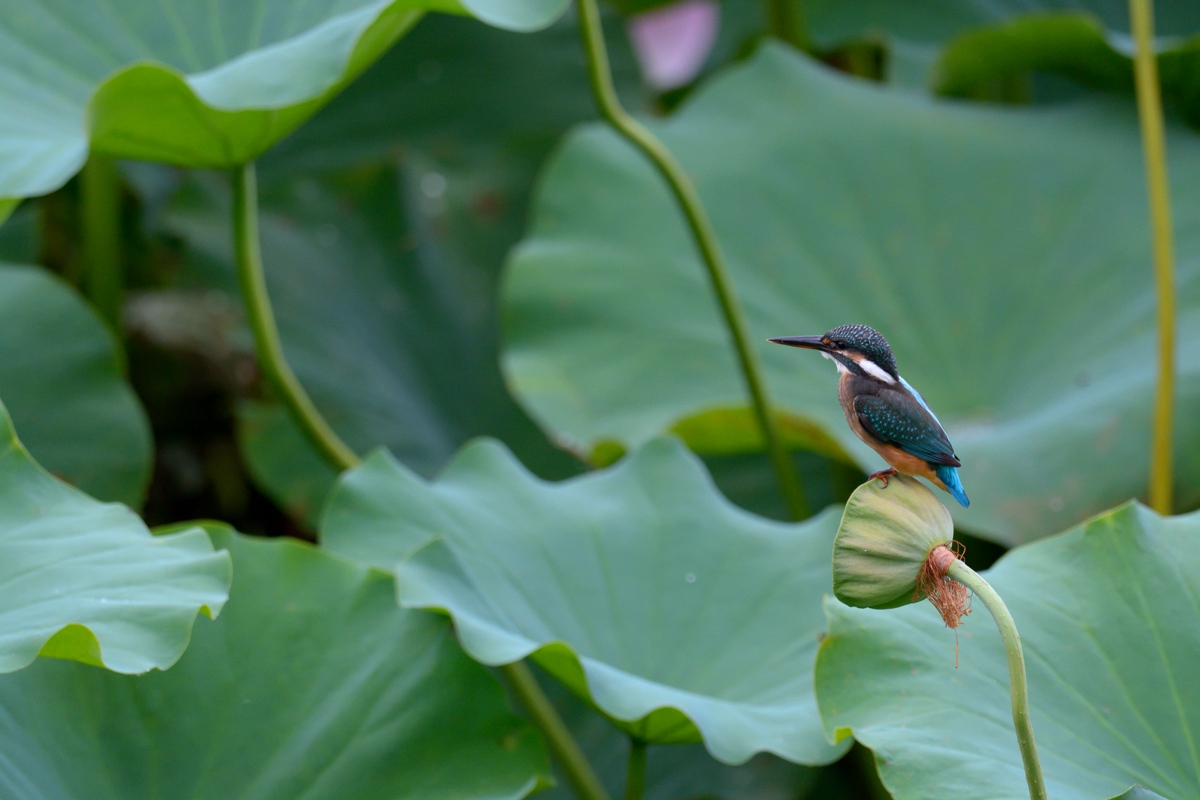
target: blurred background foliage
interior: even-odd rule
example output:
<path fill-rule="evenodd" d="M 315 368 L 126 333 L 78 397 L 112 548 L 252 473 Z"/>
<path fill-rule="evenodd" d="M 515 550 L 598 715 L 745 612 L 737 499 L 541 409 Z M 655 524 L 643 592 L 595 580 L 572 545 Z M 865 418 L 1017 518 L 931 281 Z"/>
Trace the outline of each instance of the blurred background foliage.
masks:
<path fill-rule="evenodd" d="M 621 100 L 662 132 L 698 182 L 733 260 L 758 336 L 818 332 L 844 322 L 872 322 L 893 339 L 902 368 L 946 416 L 951 437 L 1006 478 L 963 476 L 979 505 L 960 516 L 971 564 L 986 567 L 1009 545 L 1046 536 L 1144 490 L 1139 443 L 1149 435 L 1152 300 L 1142 181 L 1137 150 L 1126 4 L 1122 1 L 782 0 L 687 0 L 681 5 L 625 0 L 604 11 L 609 50 Z M 732 501 L 767 518 L 785 517 L 773 476 L 736 403 L 738 388 L 688 243 L 645 168 L 606 133 L 579 126 L 597 119 L 572 13 L 533 34 L 496 29 L 466 17 L 429 14 L 336 97 L 259 160 L 263 250 L 272 299 L 289 360 L 324 416 L 357 452 L 385 445 L 414 474 L 433 478 L 472 437 L 498 437 L 533 475 L 553 481 L 581 474 L 666 429 L 682 434 Z M 226 174 L 122 160 L 115 194 L 124 297 L 118 329 L 107 332 L 69 285 L 90 296 L 82 179 L 20 205 L 0 228 L 0 261 L 47 268 L 0 267 L 0 392 L 26 445 L 48 469 L 101 499 L 128 502 L 152 525 L 216 517 L 247 533 L 310 539 L 336 474 L 309 445 L 259 374 L 235 285 Z M 647 798 L 856 798 L 886 795 L 861 747 L 831 767 L 802 768 L 764 754 L 737 768 L 716 763 L 696 744 L 651 751 Z M 771 353 L 769 369 L 777 400 L 792 416 L 793 455 L 813 509 L 844 501 L 872 462 L 842 431 L 828 366 Z M 1182 357 L 1177 512 L 1200 505 L 1199 429 L 1187 410 L 1200 394 L 1199 308 L 1194 189 L 1178 177 Z M 1172 163 L 1193 169 L 1200 103 L 1200 4 L 1173 0 L 1157 4 L 1163 89 L 1172 117 Z M 628 740 L 574 697 L 557 688 L 554 697 L 614 796 L 622 783 Z M 886 276 L 854 272 L 854 259 L 874 246 L 901 259 L 924 299 L 906 301 Z M 596 362 L 636 350 L 647 363 L 637 389 Z M 766 40 L 767 15 L 791 4 L 795 53 Z M 576 424 L 572 395 L 594 377 L 606 383 L 586 396 L 598 425 Z M 593 275 L 555 273 L 555 259 L 587 260 L 608 246 Z M 1045 449 L 1041 470 L 1024 467 L 1014 442 Z M 637 315 L 611 301 L 588 308 L 586 295 L 645 301 Z M 538 379 L 569 374 L 579 368 L 558 398 Z M 537 247 L 557 248 L 542 273 L 529 266 Z M 756 274 L 749 266 L 761 255 L 785 277 Z M 657 403 L 669 407 L 655 419 L 621 425 Z M 59 675 L 46 675 L 29 692 L 51 691 Z M 719 389 L 705 389 L 705 370 L 719 372 Z M 82 157 L 88 143 L 66 142 L 64 151 Z M 1064 486 L 1047 489 L 1044 472 L 1063 476 Z M 1082 408 L 1094 425 L 1070 428 Z M 267 570 L 278 554 L 254 551 Z M 570 349 L 593 334 L 596 350 Z M 912 211 L 887 222 L 887 207 Z M 1050 192 L 1053 208 L 1030 202 Z"/>

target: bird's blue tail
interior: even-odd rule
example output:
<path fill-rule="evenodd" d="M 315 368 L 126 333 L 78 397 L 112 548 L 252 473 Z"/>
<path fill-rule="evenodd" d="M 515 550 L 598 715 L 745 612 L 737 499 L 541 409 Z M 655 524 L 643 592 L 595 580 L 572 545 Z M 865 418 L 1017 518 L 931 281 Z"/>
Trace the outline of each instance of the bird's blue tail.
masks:
<path fill-rule="evenodd" d="M 950 466 L 939 465 L 935 467 L 935 473 L 953 497 L 964 507 L 969 507 L 970 502 L 965 492 L 958 474 L 958 469 Z"/>

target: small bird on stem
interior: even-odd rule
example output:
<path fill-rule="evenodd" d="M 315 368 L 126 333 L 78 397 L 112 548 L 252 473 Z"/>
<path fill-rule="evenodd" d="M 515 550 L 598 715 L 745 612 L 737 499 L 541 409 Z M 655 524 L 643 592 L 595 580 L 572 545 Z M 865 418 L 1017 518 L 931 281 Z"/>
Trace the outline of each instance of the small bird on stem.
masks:
<path fill-rule="evenodd" d="M 957 472 L 961 463 L 938 419 L 918 392 L 899 375 L 891 347 L 879 332 L 865 325 L 843 325 L 818 336 L 794 336 L 769 339 L 774 343 L 815 350 L 835 362 L 839 373 L 838 396 L 850 427 L 858 437 L 883 457 L 891 468 L 871 474 L 870 479 L 880 478 L 886 487 L 888 476 L 898 473 L 923 477 L 949 493 L 965 508 L 970 504 Z"/>

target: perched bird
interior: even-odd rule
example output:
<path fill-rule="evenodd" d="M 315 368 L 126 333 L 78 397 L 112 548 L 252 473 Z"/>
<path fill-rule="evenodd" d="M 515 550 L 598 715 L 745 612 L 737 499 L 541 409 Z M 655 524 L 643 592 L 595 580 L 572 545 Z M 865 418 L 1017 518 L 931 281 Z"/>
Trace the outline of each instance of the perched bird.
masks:
<path fill-rule="evenodd" d="M 922 397 L 898 372 L 891 347 L 880 333 L 866 325 L 842 325 L 820 336 L 773 337 L 770 342 L 815 350 L 834 361 L 840 374 L 838 393 L 849 426 L 858 437 L 882 456 L 892 468 L 871 474 L 871 478 L 880 478 L 886 487 L 888 476 L 898 473 L 923 477 L 949 493 L 964 507 L 970 504 L 957 472 L 961 463 L 939 421 Z"/>

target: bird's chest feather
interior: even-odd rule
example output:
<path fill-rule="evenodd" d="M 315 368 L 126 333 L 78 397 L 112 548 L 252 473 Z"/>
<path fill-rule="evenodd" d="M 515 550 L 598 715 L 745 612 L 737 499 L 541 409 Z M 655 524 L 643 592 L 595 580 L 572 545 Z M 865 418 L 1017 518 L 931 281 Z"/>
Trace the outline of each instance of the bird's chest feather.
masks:
<path fill-rule="evenodd" d="M 839 380 L 838 391 L 839 399 L 849 426 L 857 437 L 878 453 L 888 464 L 904 474 L 921 476 L 931 480 L 937 485 L 943 486 L 927 462 L 905 451 L 893 444 L 881 442 L 864 429 L 854 405 L 855 398 L 864 394 L 878 394 L 876 384 L 868 379 L 849 373 L 843 373 Z"/>
<path fill-rule="evenodd" d="M 848 372 L 844 372 L 839 376 L 838 391 L 838 398 L 849 426 L 857 437 L 872 447 L 876 447 L 874 440 L 863 428 L 854 407 L 854 398 L 863 393 L 873 393 L 871 383 L 858 376 Z"/>

